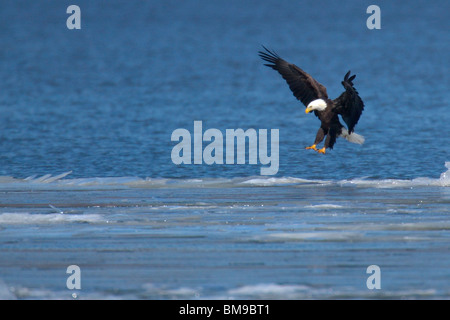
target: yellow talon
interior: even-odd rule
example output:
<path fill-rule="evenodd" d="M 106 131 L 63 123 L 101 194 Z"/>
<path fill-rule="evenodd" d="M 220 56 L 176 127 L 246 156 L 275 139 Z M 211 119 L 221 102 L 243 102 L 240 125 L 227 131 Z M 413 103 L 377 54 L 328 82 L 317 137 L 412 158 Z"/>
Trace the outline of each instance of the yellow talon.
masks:
<path fill-rule="evenodd" d="M 304 148 L 308 150 L 310 149 L 314 149 L 313 150 L 317 151 L 316 146 L 316 144 L 311 145 L 313 146 L 308 147 Z"/>
<path fill-rule="evenodd" d="M 326 150 L 325 152 L 326 148 L 324 146 L 322 149 L 318 149 L 318 151 L 316 148 L 316 150 L 318 153 L 325 154 Z"/>

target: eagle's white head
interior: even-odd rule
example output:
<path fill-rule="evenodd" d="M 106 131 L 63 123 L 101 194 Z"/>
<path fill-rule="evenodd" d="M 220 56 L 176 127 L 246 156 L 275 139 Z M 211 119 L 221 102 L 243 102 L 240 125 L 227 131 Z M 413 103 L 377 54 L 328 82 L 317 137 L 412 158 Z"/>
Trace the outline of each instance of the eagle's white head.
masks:
<path fill-rule="evenodd" d="M 326 101 L 322 99 L 316 99 L 309 103 L 305 111 L 307 113 L 317 110 L 318 111 L 323 111 L 326 109 L 327 105 Z"/>

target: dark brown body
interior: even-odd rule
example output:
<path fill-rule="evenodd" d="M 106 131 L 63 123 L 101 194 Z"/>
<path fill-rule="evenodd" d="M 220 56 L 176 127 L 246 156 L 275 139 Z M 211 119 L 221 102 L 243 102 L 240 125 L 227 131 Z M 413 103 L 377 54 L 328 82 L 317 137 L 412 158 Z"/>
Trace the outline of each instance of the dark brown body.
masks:
<path fill-rule="evenodd" d="M 326 148 L 332 149 L 336 141 L 337 137 L 341 134 L 343 126 L 340 122 L 337 114 L 334 109 L 334 103 L 331 99 L 326 99 L 327 107 L 324 111 L 315 111 L 316 116 L 321 120 L 321 126 L 318 131 L 313 145 L 317 145 L 322 142 L 325 136 L 327 136 L 324 146 Z"/>

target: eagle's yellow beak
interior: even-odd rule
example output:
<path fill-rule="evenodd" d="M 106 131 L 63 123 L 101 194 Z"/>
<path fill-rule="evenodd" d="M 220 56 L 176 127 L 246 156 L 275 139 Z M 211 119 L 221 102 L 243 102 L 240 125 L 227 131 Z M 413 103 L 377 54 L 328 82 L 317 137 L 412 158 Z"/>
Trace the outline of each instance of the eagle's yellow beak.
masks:
<path fill-rule="evenodd" d="M 310 108 L 306 108 L 305 111 L 306 115 L 307 114 L 313 110 Z"/>

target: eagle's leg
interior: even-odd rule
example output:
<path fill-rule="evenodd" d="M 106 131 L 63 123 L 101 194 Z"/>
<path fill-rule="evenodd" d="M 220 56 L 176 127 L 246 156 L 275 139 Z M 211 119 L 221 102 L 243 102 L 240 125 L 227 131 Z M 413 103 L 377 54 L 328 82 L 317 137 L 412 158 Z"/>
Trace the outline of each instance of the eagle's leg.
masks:
<path fill-rule="evenodd" d="M 336 136 L 337 132 L 336 128 L 332 127 L 331 127 L 327 133 L 327 137 L 324 144 L 324 147 L 321 149 L 316 150 L 318 153 L 325 154 L 327 148 L 332 149 L 334 144 L 336 141 Z"/>
<path fill-rule="evenodd" d="M 322 142 L 326 134 L 326 132 L 321 128 L 319 128 L 318 132 L 317 132 L 315 140 L 313 145 L 309 147 L 306 147 L 306 149 L 314 149 L 312 150 L 318 151 L 319 150 L 315 147 L 321 142 Z"/>

